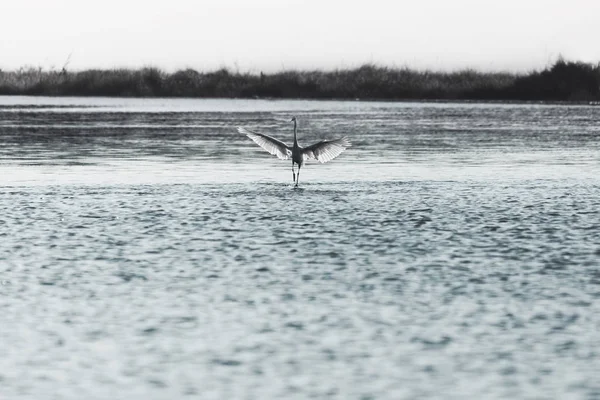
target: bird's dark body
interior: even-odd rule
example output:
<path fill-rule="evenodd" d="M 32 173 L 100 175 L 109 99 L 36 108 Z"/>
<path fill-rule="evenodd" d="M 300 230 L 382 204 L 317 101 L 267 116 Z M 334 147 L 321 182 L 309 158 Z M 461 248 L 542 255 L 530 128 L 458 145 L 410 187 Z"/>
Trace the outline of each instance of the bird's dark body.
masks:
<path fill-rule="evenodd" d="M 304 162 L 302 151 L 302 148 L 298 145 L 297 138 L 297 124 L 296 117 L 293 117 L 292 120 L 294 123 L 294 142 L 292 148 L 292 165 L 293 179 L 297 187 L 298 186 L 300 169 Z M 294 164 L 298 164 L 298 170 L 297 175 L 294 169 Z"/>

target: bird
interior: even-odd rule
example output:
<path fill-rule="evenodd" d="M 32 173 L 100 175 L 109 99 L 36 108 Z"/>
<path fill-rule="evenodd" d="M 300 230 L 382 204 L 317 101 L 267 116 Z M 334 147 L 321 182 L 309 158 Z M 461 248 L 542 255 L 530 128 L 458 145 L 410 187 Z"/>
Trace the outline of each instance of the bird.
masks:
<path fill-rule="evenodd" d="M 271 154 L 276 156 L 280 159 L 285 160 L 292 159 L 293 182 L 297 188 L 299 184 L 299 174 L 301 168 L 307 160 L 315 159 L 321 163 L 325 163 L 332 160 L 337 157 L 352 144 L 346 136 L 332 140 L 324 140 L 303 148 L 298 144 L 297 137 L 297 119 L 295 116 L 289 121 L 294 123 L 294 141 L 292 147 L 279 140 L 265 134 L 249 130 L 243 127 L 237 127 L 238 132 L 246 135 L 258 145 Z M 298 169 L 297 174 L 294 168 L 295 163 L 298 165 Z"/>

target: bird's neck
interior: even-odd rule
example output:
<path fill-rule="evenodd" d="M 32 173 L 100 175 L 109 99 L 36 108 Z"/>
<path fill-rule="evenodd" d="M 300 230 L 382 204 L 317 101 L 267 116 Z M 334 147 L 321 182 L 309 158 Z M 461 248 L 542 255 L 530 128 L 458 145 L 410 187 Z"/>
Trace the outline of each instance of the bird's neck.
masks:
<path fill-rule="evenodd" d="M 297 144 L 297 123 L 294 119 L 294 144 L 298 145 Z"/>

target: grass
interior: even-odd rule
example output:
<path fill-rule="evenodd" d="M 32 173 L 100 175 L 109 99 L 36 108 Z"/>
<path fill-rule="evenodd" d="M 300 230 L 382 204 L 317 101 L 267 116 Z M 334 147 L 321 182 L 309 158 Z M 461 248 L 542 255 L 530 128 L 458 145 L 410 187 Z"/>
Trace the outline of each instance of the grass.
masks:
<path fill-rule="evenodd" d="M 47 71 L 40 68 L 22 68 L 16 71 L 0 71 L 0 94 L 9 95 L 94 96 L 233 98 L 293 98 L 326 99 L 399 100 L 529 100 L 552 101 L 600 101 L 600 63 L 596 65 L 569 61 L 559 58 L 554 64 L 541 71 L 535 71 L 525 74 L 480 72 L 470 69 L 454 72 L 419 71 L 406 68 L 390 68 L 367 64 L 355 69 L 342 69 L 331 71 L 301 71 L 291 70 L 269 74 L 257 74 L 233 72 L 223 69 L 211 72 L 200 72 L 190 69 L 168 73 L 156 68 L 70 71 Z"/>

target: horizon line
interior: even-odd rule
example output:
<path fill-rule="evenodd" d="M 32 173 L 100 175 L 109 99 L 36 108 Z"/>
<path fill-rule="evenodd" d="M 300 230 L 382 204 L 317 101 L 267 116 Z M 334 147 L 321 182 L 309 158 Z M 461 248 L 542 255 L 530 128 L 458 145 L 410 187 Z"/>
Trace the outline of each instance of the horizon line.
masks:
<path fill-rule="evenodd" d="M 68 62 L 61 66 L 46 66 L 26 64 L 16 68 L 5 68 L 0 65 L 0 73 L 16 73 L 34 70 L 47 73 L 54 72 L 61 72 L 74 73 L 95 70 L 103 71 L 156 69 L 162 72 L 173 73 L 190 69 L 200 73 L 212 73 L 225 70 L 230 73 L 241 74 L 259 74 L 272 75 L 287 72 L 318 72 L 329 73 L 339 71 L 355 70 L 365 67 L 394 70 L 407 70 L 415 72 L 444 73 L 457 73 L 466 71 L 487 74 L 502 74 L 519 75 L 542 71 L 551 67 L 559 62 L 578 63 L 593 65 L 600 65 L 600 60 L 594 62 L 578 60 L 564 57 L 560 54 L 552 60 L 548 60 L 544 66 L 529 68 L 525 70 L 519 69 L 492 69 L 470 66 L 444 68 L 426 67 L 414 67 L 407 64 L 399 65 L 395 63 L 388 64 L 371 61 L 360 62 L 332 67 L 317 67 L 307 68 L 282 66 L 278 69 L 271 69 L 254 67 L 250 68 L 241 68 L 236 62 L 231 65 L 222 64 L 217 67 L 207 68 L 199 68 L 189 65 L 178 67 L 166 67 L 150 62 L 135 66 L 117 65 L 110 67 L 94 67 L 68 68 Z"/>

